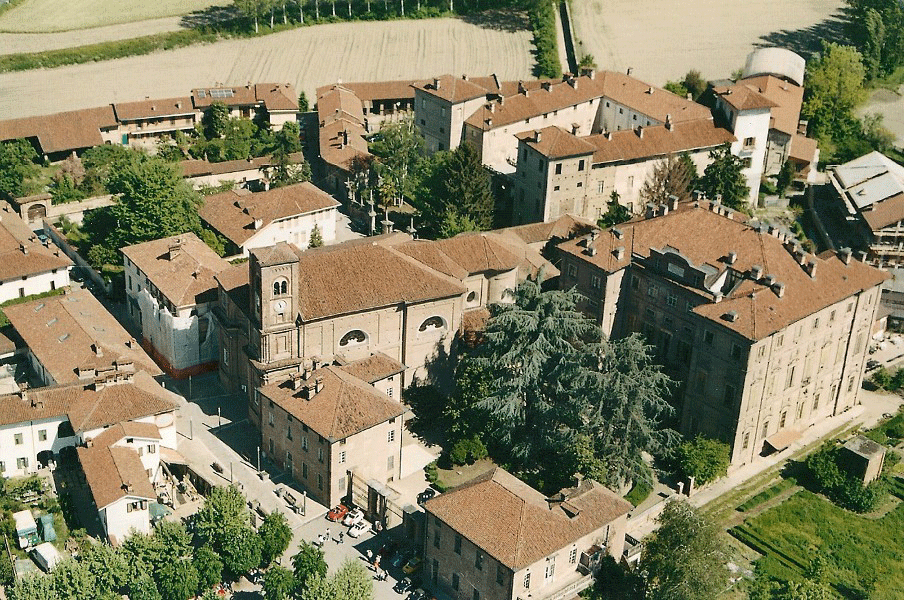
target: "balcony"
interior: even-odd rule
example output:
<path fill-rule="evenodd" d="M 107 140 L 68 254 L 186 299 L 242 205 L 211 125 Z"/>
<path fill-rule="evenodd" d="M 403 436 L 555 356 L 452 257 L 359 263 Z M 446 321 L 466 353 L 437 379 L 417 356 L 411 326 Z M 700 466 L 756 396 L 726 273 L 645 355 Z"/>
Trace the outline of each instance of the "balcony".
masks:
<path fill-rule="evenodd" d="M 517 600 L 568 600 L 577 597 L 580 592 L 592 586 L 594 581 L 593 575 L 589 574 L 583 575 L 577 572 L 573 572 L 558 588 L 550 590 L 543 589 L 519 596 Z"/>

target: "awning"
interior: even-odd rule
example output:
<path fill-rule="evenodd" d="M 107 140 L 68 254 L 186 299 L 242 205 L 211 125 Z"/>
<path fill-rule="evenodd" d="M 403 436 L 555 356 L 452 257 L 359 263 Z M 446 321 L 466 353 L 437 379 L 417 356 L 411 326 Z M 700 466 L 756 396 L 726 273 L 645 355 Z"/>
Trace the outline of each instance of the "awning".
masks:
<path fill-rule="evenodd" d="M 188 465 L 187 460 L 180 453 L 173 449 L 161 446 L 160 449 L 160 457 L 162 461 L 168 464 L 177 464 Z"/>
<path fill-rule="evenodd" d="M 764 441 L 776 451 L 781 451 L 789 447 L 794 442 L 801 437 L 803 432 L 801 430 L 793 429 L 788 429 L 777 432 Z"/>

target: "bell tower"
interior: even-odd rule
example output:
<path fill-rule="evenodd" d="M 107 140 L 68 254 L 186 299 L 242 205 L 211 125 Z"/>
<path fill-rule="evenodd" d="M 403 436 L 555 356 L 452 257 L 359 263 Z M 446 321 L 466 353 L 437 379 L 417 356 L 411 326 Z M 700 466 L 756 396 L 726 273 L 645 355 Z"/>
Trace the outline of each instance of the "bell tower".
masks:
<path fill-rule="evenodd" d="M 252 251 L 250 280 L 251 286 L 253 319 L 260 324 L 260 336 L 258 354 L 260 361 L 264 363 L 298 357 L 294 342 L 298 307 L 298 256 L 287 243 L 279 243 L 277 245 Z"/>

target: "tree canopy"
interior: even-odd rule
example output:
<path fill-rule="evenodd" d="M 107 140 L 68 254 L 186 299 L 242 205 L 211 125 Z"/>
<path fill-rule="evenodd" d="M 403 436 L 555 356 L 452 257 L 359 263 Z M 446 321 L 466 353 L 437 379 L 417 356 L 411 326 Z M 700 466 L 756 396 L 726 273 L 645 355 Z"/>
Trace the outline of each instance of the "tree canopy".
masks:
<path fill-rule="evenodd" d="M 855 119 L 853 112 L 857 105 L 863 100 L 865 71 L 861 54 L 855 48 L 824 41 L 822 52 L 810 59 L 807 66 L 805 96 L 801 112 L 802 118 L 808 119 L 810 132 L 817 137 L 831 136 L 839 132 L 851 133 Z"/>
<path fill-rule="evenodd" d="M 728 143 L 710 151 L 709 156 L 712 162 L 705 168 L 704 173 L 699 182 L 700 187 L 707 197 L 714 200 L 721 197 L 721 202 L 727 206 L 736 210 L 742 210 L 747 207 L 750 189 L 742 172 L 744 164 L 741 158 L 732 154 Z"/>
<path fill-rule="evenodd" d="M 318 579 L 322 579 L 326 578 L 328 568 L 325 560 L 323 551 L 319 548 L 308 542 L 302 541 L 298 552 L 292 558 L 293 572 L 298 592 L 300 593 L 306 589 L 309 582 Z"/>
<path fill-rule="evenodd" d="M 292 538 L 292 532 L 285 514 L 278 512 L 272 512 L 267 514 L 258 530 L 258 532 L 262 540 L 262 546 L 261 551 L 263 564 L 268 565 L 280 556 L 287 550 Z"/>
<path fill-rule="evenodd" d="M 680 202 L 688 201 L 697 178 L 696 167 L 688 155 L 684 154 L 680 156 L 671 155 L 657 163 L 640 190 L 640 198 L 645 202 L 651 202 L 655 204 L 668 204 L 671 196 L 676 196 Z"/>
<path fill-rule="evenodd" d="M 463 142 L 456 150 L 435 153 L 424 165 L 421 186 L 416 205 L 421 214 L 419 227 L 427 237 L 436 238 L 450 237 L 466 231 L 480 231 L 490 229 L 493 224 L 495 201 L 492 191 L 490 175 L 471 145 Z"/>
<path fill-rule="evenodd" d="M 686 502 L 669 500 L 657 520 L 659 528 L 644 541 L 643 564 L 647 572 L 647 584 L 648 596 L 660 600 L 711 600 L 724 590 L 728 580 L 725 546 L 717 527 Z"/>
<path fill-rule="evenodd" d="M 25 181 L 37 174 L 38 168 L 36 162 L 38 157 L 34 149 L 28 141 L 23 139 L 0 142 L 0 197 L 7 195 L 14 197 L 20 197 L 26 194 Z"/>
<path fill-rule="evenodd" d="M 371 576 L 364 568 L 359 561 L 346 561 L 332 577 L 316 575 L 310 579 L 306 587 L 300 595 L 301 600 L 373 600 L 373 582 Z"/>
<path fill-rule="evenodd" d="M 633 480 L 651 481 L 651 473 L 641 454 L 662 454 L 674 445 L 676 434 L 661 424 L 673 411 L 665 399 L 670 381 L 652 361 L 640 336 L 634 335 L 618 340 L 605 339 L 598 325 L 574 308 L 580 296 L 574 291 L 542 291 L 538 282 L 529 280 L 516 287 L 513 304 L 495 304 L 480 345 L 475 348 L 472 360 L 486 373 L 489 392 L 476 406 L 485 412 L 495 456 L 522 474 L 534 473 L 539 483 L 551 490 L 563 486 L 572 472 L 561 467 L 568 456 L 578 469 L 591 470 L 608 485 L 620 485 Z M 575 451 L 575 442 L 582 439 L 595 462 Z"/>
<path fill-rule="evenodd" d="M 676 451 L 676 459 L 680 471 L 686 476 L 695 478 L 696 485 L 702 485 L 726 475 L 730 460 L 730 446 L 722 441 L 701 436 L 698 436 L 692 440 L 688 440 L 679 445 Z"/>

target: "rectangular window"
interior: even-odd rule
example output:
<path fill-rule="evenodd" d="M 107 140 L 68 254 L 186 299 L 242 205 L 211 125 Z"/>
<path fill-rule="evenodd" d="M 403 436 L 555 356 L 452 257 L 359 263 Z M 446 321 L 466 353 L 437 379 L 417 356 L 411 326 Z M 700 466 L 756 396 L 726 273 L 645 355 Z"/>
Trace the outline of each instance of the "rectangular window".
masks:
<path fill-rule="evenodd" d="M 340 477 L 338 481 L 337 490 L 342 491 L 346 489 L 346 478 L 344 477 Z"/>
<path fill-rule="evenodd" d="M 531 574 L 528 572 L 524 574 L 523 585 L 524 589 L 530 589 Z"/>
<path fill-rule="evenodd" d="M 723 402 L 724 406 L 731 408 L 735 403 L 736 390 L 734 386 L 730 385 L 726 385 L 724 393 Z"/>
<path fill-rule="evenodd" d="M 38 435 L 39 442 L 40 441 L 46 441 L 47 439 L 47 431 L 45 430 L 39 430 Z"/>
<path fill-rule="evenodd" d="M 24 457 L 22 458 L 17 458 L 17 468 L 20 469 L 24 469 L 28 467 L 28 459 Z"/>
<path fill-rule="evenodd" d="M 812 328 L 815 330 L 816 329 L 818 329 L 820 321 L 818 317 L 814 319 Z"/>
<path fill-rule="evenodd" d="M 19 433 L 18 433 L 14 435 L 14 441 L 15 445 L 22 445 L 23 443 L 23 434 Z"/>
<path fill-rule="evenodd" d="M 347 455 L 346 456 L 346 451 L 340 451 L 339 454 L 339 463 L 345 463 Z"/>
<path fill-rule="evenodd" d="M 303 436 L 301 439 L 301 446 L 304 451 L 308 451 L 308 443 L 307 436 Z"/>
<path fill-rule="evenodd" d="M 649 297 L 655 298 L 657 295 L 657 289 L 655 285 L 649 285 L 648 288 L 647 293 Z"/>
<path fill-rule="evenodd" d="M 439 529 L 434 530 L 434 535 L 433 544 L 435 548 L 440 548 L 441 538 Z"/>
<path fill-rule="evenodd" d="M 753 137 L 746 137 L 744 141 L 744 146 L 747 148 L 751 147 L 755 145 L 755 138 Z"/>
<path fill-rule="evenodd" d="M 323 490 L 323 479 L 321 474 L 318 474 L 317 478 L 318 482 L 318 488 L 319 490 Z"/>
<path fill-rule="evenodd" d="M 731 354 L 732 359 L 736 361 L 741 361 L 743 357 L 743 348 L 737 344 L 733 344 Z"/>
<path fill-rule="evenodd" d="M 585 168 L 585 161 L 584 159 L 580 159 L 578 165 L 578 171 L 583 171 Z"/>
<path fill-rule="evenodd" d="M 854 388 L 855 378 L 854 376 L 850 376 L 847 388 L 848 393 L 852 392 L 853 388 Z"/>
<path fill-rule="evenodd" d="M 387 442 L 390 443 L 394 442 L 395 436 L 395 430 L 393 429 L 394 430 L 389 430 L 387 436 Z"/>
<path fill-rule="evenodd" d="M 761 437 L 765 439 L 768 435 L 769 427 L 769 422 L 767 421 L 763 423 L 762 431 L 762 435 Z"/>
<path fill-rule="evenodd" d="M 461 555 L 462 539 L 461 535 L 456 534 L 454 541 L 454 551 L 456 554 Z"/>
<path fill-rule="evenodd" d="M 746 450 L 748 448 L 749 444 L 749 432 L 747 432 L 746 434 L 745 432 L 743 439 L 742 450 Z"/>
<path fill-rule="evenodd" d="M 548 558 L 545 570 L 545 579 L 549 580 L 554 577 L 555 569 L 555 563 L 554 559 L 550 561 Z"/>
<path fill-rule="evenodd" d="M 704 343 L 710 346 L 712 346 L 714 342 L 714 336 L 713 332 L 709 331 L 704 331 L 703 338 Z"/>
<path fill-rule="evenodd" d="M 815 394 L 813 402 L 812 409 L 814 412 L 818 409 L 819 405 L 820 398 L 820 394 L 816 393 L 818 394 Z"/>
<path fill-rule="evenodd" d="M 788 372 L 785 387 L 785 389 L 789 389 L 792 385 L 796 368 L 796 366 L 791 366 Z"/>
<path fill-rule="evenodd" d="M 574 547 L 570 550 L 569 559 L 569 564 L 576 564 L 577 560 L 577 549 L 578 548 Z"/>
<path fill-rule="evenodd" d="M 633 290 L 638 290 L 639 288 L 639 281 L 638 277 L 632 275 L 631 286 Z"/>
<path fill-rule="evenodd" d="M 599 276 L 593 275 L 591 276 L 590 287 L 593 289 L 600 289 L 601 287 L 601 279 Z"/>
<path fill-rule="evenodd" d="M 292 440 L 292 433 L 291 426 L 288 426 L 287 429 L 287 438 L 288 440 Z"/>
<path fill-rule="evenodd" d="M 785 427 L 786 421 L 787 413 L 788 412 L 784 411 L 781 414 L 780 419 L 780 423 L 779 428 L 782 429 Z"/>
<path fill-rule="evenodd" d="M 577 269 L 576 265 L 573 264 L 568 262 L 566 271 L 569 277 L 576 277 L 577 275 Z"/>
<path fill-rule="evenodd" d="M 1 461 L 0 462 L 0 473 L 4 472 L 6 471 L 5 462 Z"/>
<path fill-rule="evenodd" d="M 394 468 L 394 455 L 391 455 L 387 457 L 387 470 L 392 471 Z"/>
<path fill-rule="evenodd" d="M 476 553 L 475 558 L 475 568 L 479 570 L 482 570 L 483 566 L 483 562 L 484 558 L 482 553 L 478 550 Z"/>
<path fill-rule="evenodd" d="M 503 585 L 504 581 L 504 571 L 501 564 L 497 563 L 496 576 L 496 581 L 498 585 Z"/>
<path fill-rule="evenodd" d="M 318 448 L 318 458 L 319 462 L 323 463 L 324 461 L 324 455 L 323 450 L 322 448 Z"/>
<path fill-rule="evenodd" d="M 452 589 L 456 591 L 458 591 L 460 586 L 460 579 L 458 573 L 452 573 Z"/>
<path fill-rule="evenodd" d="M 302 472 L 303 478 L 307 479 L 308 475 L 308 468 L 307 464 L 303 462 L 302 465 Z"/>
<path fill-rule="evenodd" d="M 270 426 L 274 426 L 274 417 L 272 411 L 268 411 L 268 422 Z"/>
<path fill-rule="evenodd" d="M 677 296 L 673 294 L 670 293 L 667 297 L 667 305 L 671 307 L 676 307 L 677 305 Z"/>
<path fill-rule="evenodd" d="M 475 588 L 473 591 L 472 598 L 472 600 L 480 600 L 481 596 L 479 591 Z"/>
<path fill-rule="evenodd" d="M 598 188 L 597 193 L 599 194 L 603 194 L 604 192 L 605 186 L 605 182 L 603 181 L 599 181 L 598 184 Z"/>

